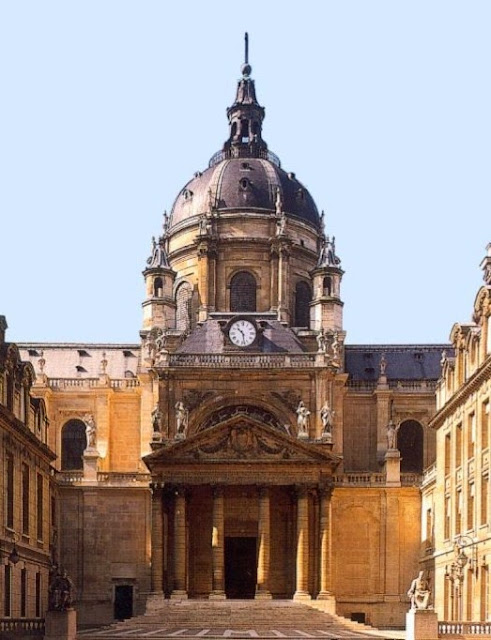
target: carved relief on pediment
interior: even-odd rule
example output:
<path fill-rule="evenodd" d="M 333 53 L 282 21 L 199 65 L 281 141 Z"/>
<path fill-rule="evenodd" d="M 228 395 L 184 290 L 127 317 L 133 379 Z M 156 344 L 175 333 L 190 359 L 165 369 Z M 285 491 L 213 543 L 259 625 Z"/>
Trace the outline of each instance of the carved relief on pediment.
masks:
<path fill-rule="evenodd" d="M 225 430 L 221 430 L 215 434 L 210 434 L 210 438 L 204 439 L 196 443 L 193 447 L 179 455 L 179 459 L 222 460 L 260 460 L 269 461 L 286 459 L 291 460 L 311 460 L 310 456 L 285 442 L 278 440 L 267 434 L 255 429 L 249 424 L 244 421 L 231 425 Z"/>

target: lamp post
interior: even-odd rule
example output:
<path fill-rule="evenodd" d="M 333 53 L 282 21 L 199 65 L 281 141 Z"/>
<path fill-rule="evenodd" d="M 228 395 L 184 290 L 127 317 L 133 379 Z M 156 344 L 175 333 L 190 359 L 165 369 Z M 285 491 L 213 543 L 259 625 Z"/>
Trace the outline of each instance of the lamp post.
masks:
<path fill-rule="evenodd" d="M 15 533 L 12 535 L 13 545 L 12 549 L 8 557 L 8 561 L 15 566 L 20 560 L 20 556 L 17 549 L 16 544 L 17 539 L 18 541 L 18 537 Z"/>
<path fill-rule="evenodd" d="M 452 563 L 445 568 L 445 578 L 451 582 L 453 587 L 451 597 L 453 601 L 452 612 L 452 618 L 456 617 L 461 621 L 463 617 L 462 604 L 462 587 L 464 576 L 464 568 L 469 564 L 469 571 L 478 571 L 476 542 L 469 536 L 465 535 L 458 535 L 454 541 L 454 559 Z M 470 548 L 471 552 L 470 558 L 465 550 Z M 457 601 L 457 605 L 455 608 L 455 596 Z"/>

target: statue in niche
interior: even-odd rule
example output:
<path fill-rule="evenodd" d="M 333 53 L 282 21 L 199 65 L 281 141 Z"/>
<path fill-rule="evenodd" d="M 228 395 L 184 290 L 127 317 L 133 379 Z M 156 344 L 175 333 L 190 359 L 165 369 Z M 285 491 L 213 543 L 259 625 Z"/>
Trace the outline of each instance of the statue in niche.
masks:
<path fill-rule="evenodd" d="M 157 403 L 152 411 L 151 416 L 153 430 L 156 434 L 157 433 L 161 432 L 162 422 L 162 413 Z"/>
<path fill-rule="evenodd" d="M 387 442 L 387 449 L 392 450 L 397 449 L 397 433 L 401 425 L 396 425 L 391 418 L 388 423 L 386 428 Z"/>
<path fill-rule="evenodd" d="M 86 427 L 87 449 L 93 449 L 96 447 L 96 443 L 97 431 L 95 422 L 92 414 L 86 414 L 83 419 Z"/>
<path fill-rule="evenodd" d="M 176 436 L 181 437 L 185 437 L 186 435 L 188 424 L 188 419 L 189 413 L 187 409 L 182 401 L 178 401 L 175 406 L 176 424 Z"/>
<path fill-rule="evenodd" d="M 424 571 L 420 571 L 417 577 L 412 582 L 407 594 L 410 599 L 411 609 L 424 610 L 429 609 L 429 604 L 430 592 L 428 580 L 425 578 Z"/>
<path fill-rule="evenodd" d="M 330 407 L 327 400 L 324 403 L 324 404 L 320 410 L 320 415 L 322 426 L 322 436 L 328 436 L 332 435 L 332 430 L 333 420 L 335 413 Z"/>
<path fill-rule="evenodd" d="M 297 416 L 297 436 L 308 436 L 309 417 L 311 412 L 307 408 L 301 399 L 296 410 Z"/>

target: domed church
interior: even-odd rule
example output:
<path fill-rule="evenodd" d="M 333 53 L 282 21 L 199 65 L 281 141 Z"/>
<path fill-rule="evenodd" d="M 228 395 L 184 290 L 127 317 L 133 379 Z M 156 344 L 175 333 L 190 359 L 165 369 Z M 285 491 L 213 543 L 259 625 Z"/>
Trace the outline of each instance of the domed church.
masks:
<path fill-rule="evenodd" d="M 435 412 L 435 386 L 440 374 L 441 353 L 449 345 L 349 345 L 343 325 L 342 265 L 333 236 L 308 189 L 269 149 L 263 135 L 265 109 L 259 103 L 246 54 L 233 104 L 227 110 L 228 136 L 220 151 L 180 189 L 143 270 L 145 288 L 140 340 L 132 344 L 19 344 L 20 355 L 35 368 L 33 394 L 44 402 L 50 421 L 48 444 L 57 457 L 49 521 L 51 559 L 66 568 L 76 587 L 80 624 L 102 624 L 157 608 L 164 599 L 298 599 L 352 619 L 376 625 L 402 626 L 408 606 L 407 588 L 424 563 L 420 519 L 423 470 L 435 461 L 435 436 L 427 426 Z M 428 505 L 426 527 L 431 537 L 432 505 Z"/>

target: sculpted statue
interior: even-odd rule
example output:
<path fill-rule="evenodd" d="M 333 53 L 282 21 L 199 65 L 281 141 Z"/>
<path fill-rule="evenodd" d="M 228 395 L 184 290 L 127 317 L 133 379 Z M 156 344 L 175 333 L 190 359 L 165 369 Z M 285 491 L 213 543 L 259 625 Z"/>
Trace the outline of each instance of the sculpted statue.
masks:
<path fill-rule="evenodd" d="M 151 417 L 153 429 L 154 432 L 159 432 L 161 431 L 162 423 L 162 413 L 157 403 L 152 411 L 151 416 Z"/>
<path fill-rule="evenodd" d="M 379 366 L 380 370 L 380 375 L 385 375 L 386 371 L 387 363 L 385 356 L 385 353 L 382 353 Z"/>
<path fill-rule="evenodd" d="M 387 431 L 386 436 L 387 434 L 387 449 L 397 449 L 397 433 L 401 425 L 395 425 L 392 418 L 387 425 L 386 429 Z"/>
<path fill-rule="evenodd" d="M 280 190 L 278 187 L 276 190 L 275 209 L 277 217 L 282 215 L 282 202 Z"/>
<path fill-rule="evenodd" d="M 333 339 L 331 345 L 333 361 L 334 360 L 338 361 L 339 357 L 339 345 L 338 334 L 334 332 Z"/>
<path fill-rule="evenodd" d="M 65 611 L 71 607 L 74 600 L 74 586 L 72 581 L 65 570 L 60 570 L 56 564 L 50 572 L 49 586 L 48 588 L 49 610 L 54 611 Z"/>
<path fill-rule="evenodd" d="M 308 435 L 308 425 L 310 413 L 311 413 L 307 408 L 301 399 L 296 410 L 297 416 L 297 436 L 303 436 Z"/>
<path fill-rule="evenodd" d="M 324 404 L 320 410 L 320 416 L 322 424 L 322 435 L 324 436 L 332 434 L 332 428 L 333 418 L 335 413 L 330 407 L 327 400 L 324 403 Z"/>
<path fill-rule="evenodd" d="M 278 236 L 282 236 L 285 234 L 286 226 L 286 217 L 284 213 L 281 213 L 280 217 L 277 219 L 276 226 L 276 235 Z"/>
<path fill-rule="evenodd" d="M 86 414 L 83 419 L 84 424 L 85 423 L 86 427 L 87 449 L 94 449 L 96 446 L 96 435 L 97 437 L 96 425 L 92 414 Z"/>
<path fill-rule="evenodd" d="M 322 331 L 321 331 L 317 334 L 316 339 L 318 346 L 318 352 L 325 353 L 326 351 L 326 340 L 325 336 Z"/>
<path fill-rule="evenodd" d="M 411 605 L 411 609 L 428 609 L 430 593 L 429 584 L 424 575 L 424 571 L 420 571 L 417 577 L 412 582 L 407 594 L 410 599 Z"/>
<path fill-rule="evenodd" d="M 185 436 L 187 431 L 188 423 L 188 417 L 189 413 L 187 409 L 182 401 L 178 401 L 175 406 L 176 422 L 176 435 L 181 436 Z"/>

